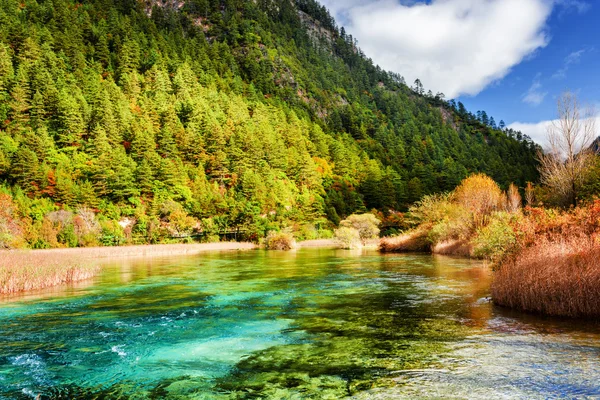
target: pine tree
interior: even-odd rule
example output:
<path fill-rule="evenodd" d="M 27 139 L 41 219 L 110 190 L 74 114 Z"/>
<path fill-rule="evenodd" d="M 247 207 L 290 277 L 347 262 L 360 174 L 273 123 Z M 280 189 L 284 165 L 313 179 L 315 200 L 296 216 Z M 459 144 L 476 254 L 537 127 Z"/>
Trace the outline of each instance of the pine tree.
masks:
<path fill-rule="evenodd" d="M 4 44 L 5 43 L 0 42 L 0 94 L 8 89 L 8 86 L 14 74 L 12 61 L 9 47 Z"/>
<path fill-rule="evenodd" d="M 145 157 L 138 165 L 135 174 L 136 180 L 140 189 L 141 193 L 147 195 L 151 194 L 153 189 L 154 175 L 152 170 L 150 164 Z"/>
<path fill-rule="evenodd" d="M 81 141 L 81 138 L 85 131 L 85 124 L 84 117 L 82 112 L 81 105 L 73 94 L 73 92 L 63 88 L 59 95 L 58 114 L 58 120 L 59 124 L 58 129 L 58 143 L 63 146 L 68 146 L 79 145 Z"/>
<path fill-rule="evenodd" d="M 17 69 L 16 82 L 11 91 L 10 109 L 11 123 L 11 127 L 15 130 L 23 129 L 29 123 L 30 95 L 30 90 L 28 73 L 27 69 L 23 64 Z"/>
<path fill-rule="evenodd" d="M 15 183 L 19 185 L 25 192 L 34 194 L 38 192 L 40 178 L 39 161 L 37 155 L 30 149 L 22 145 L 14 155 L 11 164 L 11 169 L 10 174 Z"/>

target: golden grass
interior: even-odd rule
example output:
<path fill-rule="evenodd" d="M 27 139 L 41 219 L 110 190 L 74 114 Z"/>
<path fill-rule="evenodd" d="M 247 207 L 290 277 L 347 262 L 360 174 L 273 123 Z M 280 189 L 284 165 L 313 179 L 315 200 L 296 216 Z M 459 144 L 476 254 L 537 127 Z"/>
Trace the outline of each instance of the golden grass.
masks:
<path fill-rule="evenodd" d="M 172 244 L 142 245 L 75 248 L 55 249 L 33 250 L 34 254 L 44 254 L 50 256 L 62 255 L 64 257 L 87 258 L 108 258 L 112 259 L 116 258 L 135 257 L 154 257 L 188 255 L 195 255 L 210 251 L 219 251 L 252 250 L 257 248 L 256 244 L 243 242 L 219 242 L 217 243 Z M 0 260 L 3 255 L 0 251 Z"/>
<path fill-rule="evenodd" d="M 395 237 L 386 237 L 381 239 L 379 245 L 379 251 L 386 253 L 417 252 L 427 252 L 431 251 L 431 245 L 427 239 L 426 232 L 417 231 Z"/>
<path fill-rule="evenodd" d="M 600 245 L 588 236 L 581 236 L 557 241 L 543 240 L 523 250 L 515 256 L 502 263 L 495 272 L 492 287 L 492 297 L 496 304 L 525 311 L 557 316 L 570 317 L 600 318 Z"/>
<path fill-rule="evenodd" d="M 66 257 L 59 253 L 55 255 L 31 252 L 1 252 L 0 257 L 0 294 L 10 294 L 68 284 L 92 278 L 99 271 L 100 267 L 89 260 L 76 257 Z"/>
<path fill-rule="evenodd" d="M 209 251 L 251 250 L 256 248 L 256 244 L 237 242 L 224 242 L 220 243 L 194 244 L 148 245 L 113 247 L 79 248 L 37 250 L 25 251 L 0 251 L 0 294 L 9 294 L 47 288 L 82 281 L 94 277 L 100 270 L 100 264 L 108 260 L 120 258 L 153 257 L 194 255 Z"/>
<path fill-rule="evenodd" d="M 458 240 L 448 240 L 435 244 L 432 248 L 432 252 L 436 254 L 452 256 L 471 257 L 473 253 L 473 245 L 469 241 L 465 240 Z"/>

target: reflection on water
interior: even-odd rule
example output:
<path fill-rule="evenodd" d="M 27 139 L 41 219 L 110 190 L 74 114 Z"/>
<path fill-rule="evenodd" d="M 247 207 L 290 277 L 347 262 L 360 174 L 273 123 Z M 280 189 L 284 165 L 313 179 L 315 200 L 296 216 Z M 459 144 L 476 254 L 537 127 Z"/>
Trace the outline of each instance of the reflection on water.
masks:
<path fill-rule="evenodd" d="M 267 252 L 216 253 L 193 257 L 119 262 L 106 268 L 97 279 L 78 286 L 4 299 L 0 304 L 0 398 L 129 398 L 195 398 L 234 399 L 257 398 L 289 399 L 356 397 L 361 399 L 422 398 L 575 398 L 600 396 L 600 332 L 597 325 L 526 316 L 493 307 L 488 301 L 491 273 L 481 262 L 426 255 L 386 255 L 329 250 L 307 249 L 289 253 Z"/>

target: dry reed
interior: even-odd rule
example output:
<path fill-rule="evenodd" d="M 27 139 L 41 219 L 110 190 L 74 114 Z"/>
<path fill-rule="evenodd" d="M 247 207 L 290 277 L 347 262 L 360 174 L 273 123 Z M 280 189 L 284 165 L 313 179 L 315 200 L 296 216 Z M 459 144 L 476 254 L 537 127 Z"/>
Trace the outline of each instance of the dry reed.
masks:
<path fill-rule="evenodd" d="M 251 250 L 256 248 L 256 244 L 239 242 L 224 242 L 220 243 L 194 244 L 149 245 L 112 247 L 51 249 L 43 250 L 19 251 L 0 251 L 0 294 L 7 294 L 52 287 L 85 280 L 94 277 L 100 270 L 100 264 L 111 259 L 130 257 L 152 257 L 194 255 L 209 251 Z"/>
<path fill-rule="evenodd" d="M 600 245 L 587 235 L 557 241 L 543 240 L 525 249 L 500 265 L 495 273 L 492 288 L 492 296 L 496 304 L 531 312 L 557 316 L 572 317 L 600 318 Z"/>
<path fill-rule="evenodd" d="M 473 253 L 473 245 L 469 241 L 457 239 L 458 240 L 448 240 L 435 244 L 432 248 L 432 252 L 436 254 L 452 256 L 468 257 L 472 257 Z"/>
<path fill-rule="evenodd" d="M 52 255 L 29 252 L 1 252 L 0 257 L 0 294 L 9 294 L 73 283 L 91 278 L 99 271 L 100 267 L 89 260 L 85 261 L 83 258 L 73 257 L 65 257 L 60 254 Z"/>
<path fill-rule="evenodd" d="M 426 232 L 422 231 L 417 231 L 402 235 L 395 237 L 386 237 L 381 239 L 379 245 L 379 251 L 386 253 L 417 252 L 427 252 L 431 251 L 431 244 L 427 239 Z"/>

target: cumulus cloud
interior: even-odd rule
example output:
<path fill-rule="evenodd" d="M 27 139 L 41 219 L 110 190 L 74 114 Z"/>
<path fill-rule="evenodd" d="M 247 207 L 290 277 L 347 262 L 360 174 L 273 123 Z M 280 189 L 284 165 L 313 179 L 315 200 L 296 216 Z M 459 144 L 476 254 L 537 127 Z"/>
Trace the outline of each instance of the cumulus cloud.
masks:
<path fill-rule="evenodd" d="M 388 0 L 324 0 L 323 2 L 358 40 L 360 46 L 368 56 L 385 69 L 401 73 L 410 84 L 418 77 L 427 89 L 444 92 L 449 98 L 461 95 L 475 95 L 492 83 L 506 76 L 512 68 L 537 50 L 547 45 L 549 39 L 545 29 L 546 21 L 556 3 L 551 0 L 434 0 L 427 2 Z M 560 0 L 576 6 L 573 0 Z"/>
<path fill-rule="evenodd" d="M 532 84 L 528 90 L 522 97 L 522 101 L 533 106 L 537 106 L 541 104 L 544 100 L 548 92 L 542 91 L 543 87 L 540 81 L 541 74 L 538 73 L 534 79 Z"/>

